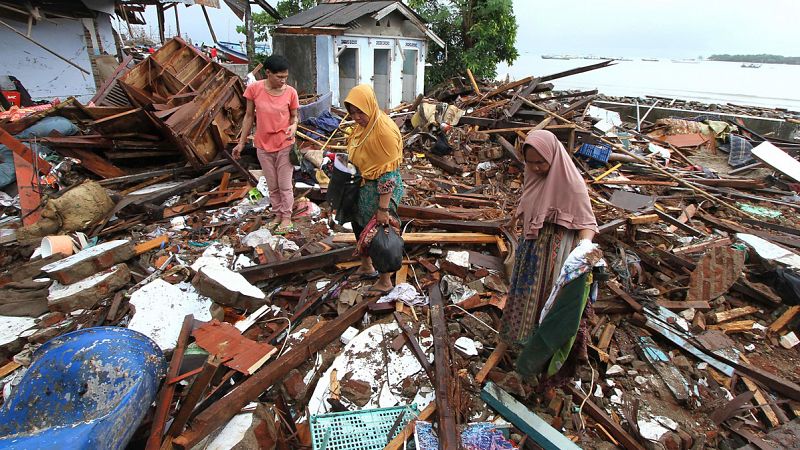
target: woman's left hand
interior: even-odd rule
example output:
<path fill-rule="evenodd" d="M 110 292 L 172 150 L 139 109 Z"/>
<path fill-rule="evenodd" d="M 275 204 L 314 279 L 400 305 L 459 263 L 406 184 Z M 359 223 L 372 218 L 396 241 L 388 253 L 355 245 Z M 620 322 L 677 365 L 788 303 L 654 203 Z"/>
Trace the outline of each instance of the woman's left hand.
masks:
<path fill-rule="evenodd" d="M 378 210 L 375 215 L 376 221 L 378 224 L 387 225 L 390 223 L 389 213 L 386 211 Z"/>

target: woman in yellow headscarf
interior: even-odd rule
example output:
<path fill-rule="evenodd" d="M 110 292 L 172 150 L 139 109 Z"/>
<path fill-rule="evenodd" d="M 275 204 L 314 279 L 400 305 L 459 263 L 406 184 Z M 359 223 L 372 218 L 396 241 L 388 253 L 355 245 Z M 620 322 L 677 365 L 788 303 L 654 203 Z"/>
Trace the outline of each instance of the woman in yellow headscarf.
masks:
<path fill-rule="evenodd" d="M 380 293 L 387 292 L 392 289 L 391 273 L 378 273 L 364 250 L 372 236 L 361 236 L 373 217 L 378 224 L 400 225 L 396 219 L 396 211 L 404 192 L 403 184 L 399 169 L 403 156 L 402 136 L 398 127 L 379 107 L 373 88 L 369 85 L 362 84 L 352 88 L 344 102 L 348 112 L 356 124 L 348 142 L 348 152 L 350 161 L 358 168 L 364 181 L 359 191 L 358 213 L 352 227 L 361 247 L 361 265 L 356 272 L 358 278 L 379 278 L 370 290 Z M 371 234 L 369 228 L 365 234 Z"/>

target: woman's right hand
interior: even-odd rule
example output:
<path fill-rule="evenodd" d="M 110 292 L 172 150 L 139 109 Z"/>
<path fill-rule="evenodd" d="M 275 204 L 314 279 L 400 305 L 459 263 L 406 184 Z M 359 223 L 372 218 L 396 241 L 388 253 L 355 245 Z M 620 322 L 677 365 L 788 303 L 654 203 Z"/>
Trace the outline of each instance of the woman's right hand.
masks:
<path fill-rule="evenodd" d="M 234 148 L 232 152 L 232 156 L 234 159 L 238 159 L 241 157 L 241 153 L 244 147 L 244 143 L 238 143 Z"/>

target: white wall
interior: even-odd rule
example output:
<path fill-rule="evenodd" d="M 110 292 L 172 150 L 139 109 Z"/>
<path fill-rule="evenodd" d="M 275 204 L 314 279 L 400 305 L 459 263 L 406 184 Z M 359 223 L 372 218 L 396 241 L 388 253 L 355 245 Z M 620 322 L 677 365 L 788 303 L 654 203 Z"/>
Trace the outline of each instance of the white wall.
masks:
<path fill-rule="evenodd" d="M 37 23 L 32 29 L 31 38 L 86 70 L 88 74 L 81 71 L 4 27 L 0 28 L 0 74 L 15 76 L 21 81 L 34 100 L 50 100 L 56 97 L 64 99 L 71 95 L 83 102 L 87 101 L 95 94 L 95 85 L 84 36 L 84 27 L 79 19 L 48 19 Z M 28 24 L 12 21 L 6 21 L 14 28 L 24 33 Z"/>
<path fill-rule="evenodd" d="M 390 101 L 390 105 L 396 106 L 402 102 L 402 71 L 403 63 L 400 51 L 404 48 L 412 48 L 408 44 L 418 49 L 416 95 L 424 92 L 424 68 L 427 43 L 422 39 L 385 37 L 371 37 L 349 34 L 334 37 L 333 56 L 343 47 L 354 47 L 359 49 L 358 83 L 372 84 L 372 76 L 374 72 L 374 49 L 391 49 Z M 340 105 L 343 100 L 339 95 L 338 72 L 337 60 L 330 59 L 330 89 L 333 93 L 333 104 Z M 320 58 L 325 57 L 317 53 L 318 67 L 322 67 L 323 62 Z"/>

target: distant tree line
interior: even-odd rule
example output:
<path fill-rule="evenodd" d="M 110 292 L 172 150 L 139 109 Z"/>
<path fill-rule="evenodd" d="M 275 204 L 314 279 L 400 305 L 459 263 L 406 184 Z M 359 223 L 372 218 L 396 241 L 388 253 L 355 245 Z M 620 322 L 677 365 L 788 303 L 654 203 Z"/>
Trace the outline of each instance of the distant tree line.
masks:
<path fill-rule="evenodd" d="M 722 54 L 718 55 L 713 55 L 707 58 L 707 60 L 716 61 L 742 62 L 749 63 L 783 64 L 800 65 L 800 57 L 787 57 L 779 55 L 765 54 L 737 55 Z"/>

